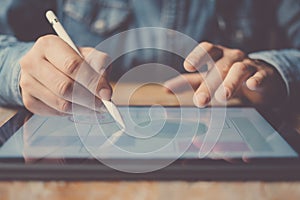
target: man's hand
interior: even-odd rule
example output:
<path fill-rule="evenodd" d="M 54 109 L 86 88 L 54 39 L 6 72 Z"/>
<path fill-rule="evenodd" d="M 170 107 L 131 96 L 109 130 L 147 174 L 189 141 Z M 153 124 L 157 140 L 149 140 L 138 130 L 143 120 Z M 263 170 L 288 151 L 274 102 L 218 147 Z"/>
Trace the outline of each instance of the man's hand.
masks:
<path fill-rule="evenodd" d="M 31 50 L 20 60 L 21 69 L 20 86 L 25 107 L 33 113 L 44 115 L 64 115 L 72 113 L 72 108 L 76 107 L 76 112 L 88 113 L 95 109 L 99 109 L 102 103 L 101 98 L 108 100 L 111 98 L 111 88 L 108 82 L 108 73 L 105 69 L 108 59 L 107 55 L 92 48 L 81 48 L 80 50 L 85 59 L 81 58 L 71 47 L 58 37 L 54 35 L 47 35 L 38 39 Z M 75 94 L 73 91 L 74 85 L 76 87 Z"/>
<path fill-rule="evenodd" d="M 286 88 L 283 80 L 275 68 L 264 62 L 259 60 L 253 60 L 249 58 L 240 50 L 226 48 L 222 46 L 214 45 L 207 42 L 203 42 L 198 45 L 187 57 L 184 63 L 184 68 L 189 72 L 195 72 L 199 71 L 199 73 L 187 74 L 182 75 L 184 78 L 177 77 L 166 82 L 165 87 L 170 91 L 178 91 L 186 86 L 183 85 L 190 84 L 195 89 L 194 100 L 194 104 L 199 107 L 205 107 L 211 100 L 214 96 L 218 101 L 225 102 L 234 96 L 238 96 L 243 98 L 247 98 L 250 102 L 256 105 L 266 105 L 273 106 L 282 103 L 287 94 Z M 208 60 L 212 60 L 216 63 L 204 73 L 202 68 L 210 61 Z"/>

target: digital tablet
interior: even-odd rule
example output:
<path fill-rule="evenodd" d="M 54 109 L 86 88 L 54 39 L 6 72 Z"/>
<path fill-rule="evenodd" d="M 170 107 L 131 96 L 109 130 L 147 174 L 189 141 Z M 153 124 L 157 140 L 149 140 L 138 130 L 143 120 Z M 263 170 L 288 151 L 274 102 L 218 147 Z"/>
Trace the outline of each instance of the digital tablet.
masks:
<path fill-rule="evenodd" d="M 187 180 L 191 181 L 204 180 L 300 180 L 300 161 L 299 156 L 300 139 L 299 135 L 287 126 L 283 128 L 273 127 L 255 108 L 239 107 L 213 107 L 201 109 L 194 107 L 128 106 L 119 106 L 119 110 L 127 127 L 121 128 L 113 119 L 108 112 L 95 113 L 91 115 L 85 115 L 75 114 L 71 116 L 47 117 L 33 115 L 25 110 L 20 110 L 16 115 L 0 128 L 0 179 L 5 180 Z"/>

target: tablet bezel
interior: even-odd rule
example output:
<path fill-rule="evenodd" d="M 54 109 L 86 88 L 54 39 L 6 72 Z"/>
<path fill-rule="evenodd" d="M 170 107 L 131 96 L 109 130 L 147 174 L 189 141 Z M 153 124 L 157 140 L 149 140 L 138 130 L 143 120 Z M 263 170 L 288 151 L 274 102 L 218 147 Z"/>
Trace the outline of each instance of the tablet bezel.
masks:
<path fill-rule="evenodd" d="M 51 159 L 41 160 L 30 164 L 26 163 L 23 158 L 0 158 L 0 180 L 121 180 L 185 180 L 189 181 L 202 180 L 221 180 L 225 181 L 240 180 L 288 181 L 293 181 L 300 180 L 300 157 L 295 158 L 259 158 L 251 159 L 251 163 L 246 163 L 240 159 L 232 159 L 230 161 L 207 159 L 196 159 L 180 158 L 165 168 L 153 172 L 145 173 L 129 173 L 121 172 L 106 166 L 95 159 L 69 158 L 62 160 L 65 162 L 55 162 L 59 159 Z M 265 111 L 257 110 L 289 144 L 300 156 L 300 145 L 300 135 L 287 123 L 282 121 L 280 128 L 273 126 L 277 119 L 275 115 L 270 115 L 273 119 L 266 118 Z M 5 123 L 0 130 L 11 130 L 11 136 L 23 125 L 25 118 L 29 118 L 32 114 L 28 111 L 24 109 L 20 109 L 17 114 Z M 132 165 L 136 162 L 140 165 L 142 160 L 118 159 L 112 161 L 124 165 Z M 143 164 L 150 165 L 161 161 L 160 159 L 143 160 Z M 9 137 L 9 132 L 4 134 Z"/>

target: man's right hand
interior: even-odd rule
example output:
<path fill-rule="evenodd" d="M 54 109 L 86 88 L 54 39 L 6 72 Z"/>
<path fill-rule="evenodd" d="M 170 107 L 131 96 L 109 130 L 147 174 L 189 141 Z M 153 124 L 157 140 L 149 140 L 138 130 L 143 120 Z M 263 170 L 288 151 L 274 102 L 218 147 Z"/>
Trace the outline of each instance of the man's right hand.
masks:
<path fill-rule="evenodd" d="M 57 36 L 53 35 L 48 35 L 39 38 L 31 49 L 20 61 L 21 69 L 20 85 L 24 106 L 30 111 L 36 114 L 45 115 L 66 115 L 72 113 L 72 108 L 76 108 L 76 112 L 89 113 L 93 110 L 99 110 L 102 104 L 101 99 L 110 100 L 112 92 L 108 79 L 108 71 L 106 69 L 109 58 L 107 54 L 98 51 L 92 48 L 81 48 L 80 51 L 84 58 L 81 58 L 70 46 Z M 76 93 L 73 92 L 74 85 L 76 85 Z"/>

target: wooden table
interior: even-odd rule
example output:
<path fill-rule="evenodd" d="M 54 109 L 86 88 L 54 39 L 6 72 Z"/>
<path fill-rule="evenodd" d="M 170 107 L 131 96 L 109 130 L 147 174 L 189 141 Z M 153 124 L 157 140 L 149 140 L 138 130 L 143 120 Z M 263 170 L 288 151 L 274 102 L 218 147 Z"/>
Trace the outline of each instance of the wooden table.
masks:
<path fill-rule="evenodd" d="M 33 181 L 29 182 L 9 181 L 7 182 L 0 182 L 0 200 L 7 200 L 28 199 L 32 200 L 55 199 L 70 199 L 74 200 L 81 199 L 115 199 L 126 199 L 130 200 L 139 199 L 172 199 L 176 200 L 187 199 L 220 199 L 224 200 L 228 199 L 232 200 L 236 199 L 240 200 L 255 199 L 272 199 L 276 200 L 287 199 L 300 199 L 300 182 L 206 182 L 202 181 L 196 182 L 156 182 L 150 181 L 128 182 L 124 181 L 112 182 L 105 182 L 101 181 L 97 182 L 47 182 Z M 182 105 L 192 105 L 191 98 L 192 94 L 188 93 L 181 95 L 177 98 L 170 94 L 166 94 L 160 85 L 147 85 L 140 88 L 128 99 L 127 91 L 137 86 L 130 84 L 125 84 L 116 87 L 118 96 L 113 98 L 116 103 L 121 104 L 128 102 L 135 105 L 150 104 L 178 105 L 178 98 L 180 99 Z M 15 110 L 0 108 L 0 125 L 6 121 L 16 112 Z M 231 102 L 234 104 L 238 102 Z"/>

